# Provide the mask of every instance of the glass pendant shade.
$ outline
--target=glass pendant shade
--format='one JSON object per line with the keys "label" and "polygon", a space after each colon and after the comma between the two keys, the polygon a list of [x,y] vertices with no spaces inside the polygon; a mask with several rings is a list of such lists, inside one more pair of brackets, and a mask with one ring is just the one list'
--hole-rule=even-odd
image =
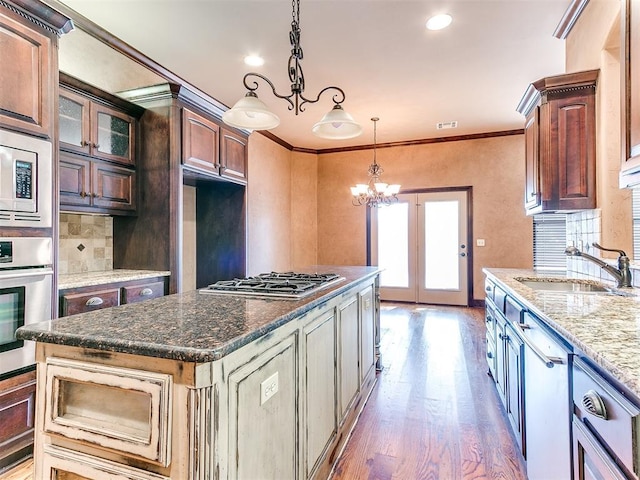
{"label": "glass pendant shade", "polygon": [[353,119],[339,104],[335,104],[333,108],[317,123],[313,126],[312,131],[318,137],[329,139],[348,139],[356,137],[362,133],[362,127],[357,123]]}
{"label": "glass pendant shade", "polygon": [[267,130],[277,127],[280,123],[279,117],[270,111],[254,92],[248,92],[246,96],[237,101],[235,105],[230,109],[223,113],[222,118],[225,123],[233,127],[252,130]]}

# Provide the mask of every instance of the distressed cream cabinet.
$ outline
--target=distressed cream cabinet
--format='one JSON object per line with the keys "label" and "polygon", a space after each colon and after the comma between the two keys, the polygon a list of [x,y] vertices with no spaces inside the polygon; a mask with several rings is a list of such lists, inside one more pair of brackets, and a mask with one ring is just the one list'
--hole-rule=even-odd
{"label": "distressed cream cabinet", "polygon": [[327,477],[375,383],[376,333],[380,324],[374,277],[355,285],[267,334],[213,362],[197,363],[43,343],[37,343],[38,376],[35,478],[132,479],[323,479]]}

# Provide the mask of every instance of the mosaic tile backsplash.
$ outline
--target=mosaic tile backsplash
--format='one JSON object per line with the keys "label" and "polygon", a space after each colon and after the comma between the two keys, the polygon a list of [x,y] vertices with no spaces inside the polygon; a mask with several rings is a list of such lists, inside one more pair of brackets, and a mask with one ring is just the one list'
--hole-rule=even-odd
{"label": "mosaic tile backsplash", "polygon": [[68,274],[90,272],[107,271],[113,269],[113,218],[108,216],[66,214],[60,213],[59,234],[60,238],[58,268],[59,274]]}

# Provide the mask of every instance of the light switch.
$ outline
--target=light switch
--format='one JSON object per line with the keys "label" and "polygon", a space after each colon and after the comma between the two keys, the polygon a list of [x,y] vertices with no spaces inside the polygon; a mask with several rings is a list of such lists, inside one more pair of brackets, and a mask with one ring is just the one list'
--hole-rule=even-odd
{"label": "light switch", "polygon": [[485,239],[477,239],[476,241],[476,245],[479,247],[484,247],[485,245]]}

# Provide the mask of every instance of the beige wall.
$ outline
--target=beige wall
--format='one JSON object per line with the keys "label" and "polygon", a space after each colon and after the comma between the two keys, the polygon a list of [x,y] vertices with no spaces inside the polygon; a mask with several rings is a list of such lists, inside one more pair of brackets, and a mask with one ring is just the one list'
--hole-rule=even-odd
{"label": "beige wall", "polygon": [[[618,188],[618,177],[621,154],[621,97],[620,82],[621,78],[620,51],[620,0],[597,0],[589,2],[566,41],[566,66],[568,72],[595,69],[600,70],[597,88],[597,205],[601,211],[602,245],[622,249],[628,252],[633,252],[631,201],[631,191]],[[603,257],[614,257],[616,255],[603,253]]]}
{"label": "beige wall", "polygon": [[318,202],[318,156],[314,154],[300,153],[293,152],[292,156],[291,169],[291,225],[292,232],[291,247],[291,269],[299,267],[317,264],[318,230],[317,206]]}
{"label": "beige wall", "polygon": [[[482,267],[497,267],[532,268],[532,220],[525,215],[523,203],[524,191],[524,135],[501,137],[378,149],[378,161],[384,169],[383,179],[391,183],[401,183],[403,189],[472,186],[473,246],[477,238],[485,239],[486,247],[473,247],[474,299],[484,299]],[[372,160],[372,150],[357,151],[319,155],[318,172],[318,261],[322,264],[366,264],[366,208],[351,206],[349,186],[366,180],[367,169]]]}

